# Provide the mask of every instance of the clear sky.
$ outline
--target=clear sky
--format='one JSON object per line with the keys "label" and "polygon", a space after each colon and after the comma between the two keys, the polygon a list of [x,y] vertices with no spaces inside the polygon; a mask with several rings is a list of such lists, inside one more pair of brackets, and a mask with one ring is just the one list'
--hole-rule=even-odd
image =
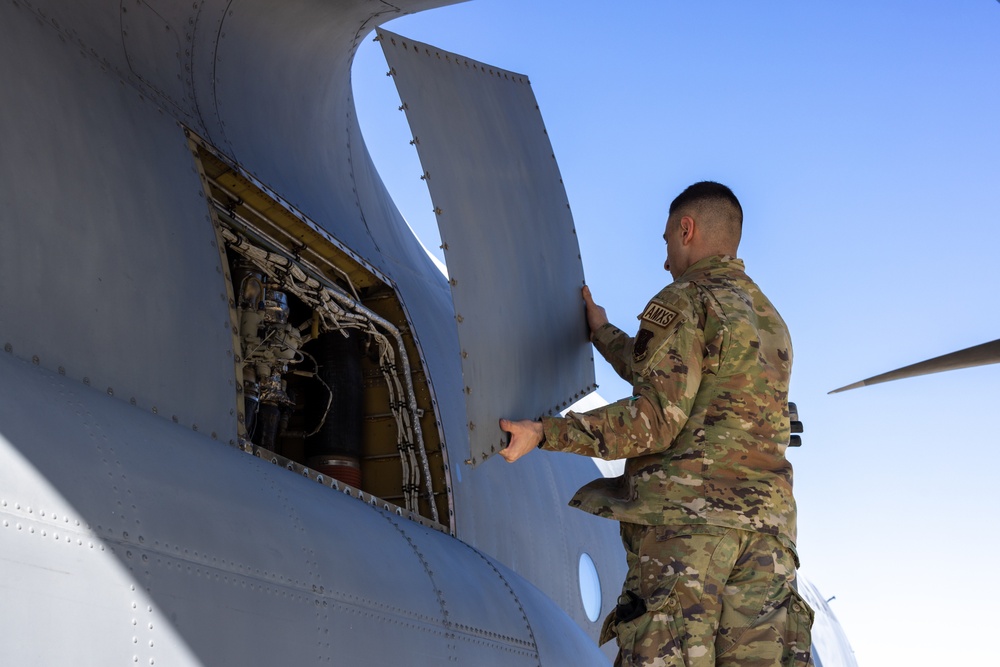
{"label": "clear sky", "polygon": [[[829,598],[862,667],[991,664],[1000,584],[995,568],[1000,550],[1000,434],[996,418],[1000,366],[989,366],[827,395],[830,389],[930,357],[1000,338],[1000,303],[995,255],[1000,244],[1000,4],[995,0],[777,0],[750,2],[743,0],[475,0],[389,22],[387,29],[530,77],[571,201],[588,283],[613,320],[628,331],[650,296],[668,282],[661,236],[669,201],[691,182],[708,179],[725,182],[740,196],[746,214],[742,252],[748,271],[777,305],[790,327],[795,347],[792,394],[806,428],[802,450],[793,450],[803,573]],[[428,247],[441,256],[431,204],[400,104],[378,45],[365,41],[353,72],[359,115],[376,164],[401,210]],[[611,401],[631,392],[601,361],[596,369],[601,393]]]}

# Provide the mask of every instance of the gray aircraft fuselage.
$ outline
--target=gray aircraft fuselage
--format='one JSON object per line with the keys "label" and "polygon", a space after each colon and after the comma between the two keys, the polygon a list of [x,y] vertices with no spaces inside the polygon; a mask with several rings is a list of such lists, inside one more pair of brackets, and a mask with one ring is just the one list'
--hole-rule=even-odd
{"label": "gray aircraft fuselage", "polygon": [[[364,148],[351,98],[350,67],[358,42],[401,10],[373,1],[114,2],[41,0],[0,5],[3,242],[0,246],[0,345],[0,518],[2,621],[16,640],[0,649],[3,664],[603,664],[607,657],[594,645],[595,626],[583,609],[576,573],[580,555],[589,552],[605,585],[601,607],[613,606],[622,566],[613,524],[565,508],[569,492],[598,474],[587,459],[552,462],[544,455],[517,470],[495,460],[469,467],[470,450],[460,352],[450,289],[395,210]],[[304,434],[354,396],[361,405],[357,423],[364,451],[318,450]],[[347,376],[320,377],[311,361],[344,331],[353,331],[362,349]],[[287,289],[274,262],[292,259],[320,283],[312,292]],[[289,422],[263,448],[260,434],[271,415]],[[352,455],[361,472],[346,481],[335,474]],[[247,254],[236,253],[226,234],[245,239]],[[407,12],[442,3],[410,2]]]}
{"label": "gray aircraft fuselage", "polygon": [[[357,45],[388,19],[450,2],[419,0],[390,4],[376,0],[13,0],[0,4],[0,230],[0,610],[9,639],[0,649],[3,665],[602,665],[614,650],[595,646],[601,620],[615,605],[625,566],[615,524],[567,508],[570,493],[599,474],[590,459],[537,452],[526,465],[510,466],[489,456],[489,441],[470,414],[528,396],[540,414],[590,389],[572,372],[491,381],[503,360],[466,358],[487,330],[490,294],[471,289],[470,310],[456,313],[451,288],[409,230],[383,186],[364,145],[351,96],[350,68]],[[578,572],[590,560],[596,569],[599,614],[585,609]]]}

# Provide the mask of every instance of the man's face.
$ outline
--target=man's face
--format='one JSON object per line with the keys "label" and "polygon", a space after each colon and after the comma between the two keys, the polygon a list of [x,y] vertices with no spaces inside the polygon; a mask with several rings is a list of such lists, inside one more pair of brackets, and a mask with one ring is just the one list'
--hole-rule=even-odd
{"label": "man's face", "polygon": [[666,242],[666,250],[667,258],[664,266],[665,270],[669,271],[675,280],[686,270],[686,255],[682,240],[683,233],[680,221],[680,216],[671,216],[668,219],[663,237]]}

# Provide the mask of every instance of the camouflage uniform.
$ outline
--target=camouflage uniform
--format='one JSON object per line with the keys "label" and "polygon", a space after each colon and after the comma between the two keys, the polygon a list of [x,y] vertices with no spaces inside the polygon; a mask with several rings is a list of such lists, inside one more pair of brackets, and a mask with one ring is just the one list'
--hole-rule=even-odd
{"label": "camouflage uniform", "polygon": [[787,404],[792,352],[786,325],[770,302],[744,272],[742,260],[715,255],[697,262],[651,300],[639,317],[641,327],[634,339],[608,323],[594,334],[594,344],[621,377],[632,383],[634,396],[586,413],[543,419],[543,448],[611,459],[627,458],[623,477],[594,480],[576,493],[570,505],[620,522],[630,566],[618,609],[606,621],[602,640],[618,635],[620,665],[758,665],[809,665],[809,629],[813,613],[792,588],[795,570],[795,505],[792,495],[792,469],[784,455],[790,434]]}

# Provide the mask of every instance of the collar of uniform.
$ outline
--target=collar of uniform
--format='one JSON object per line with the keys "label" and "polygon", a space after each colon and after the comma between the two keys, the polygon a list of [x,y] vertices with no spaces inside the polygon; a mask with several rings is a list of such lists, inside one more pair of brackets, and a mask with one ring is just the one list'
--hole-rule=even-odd
{"label": "collar of uniform", "polygon": [[745,266],[743,260],[727,255],[714,255],[702,259],[691,265],[675,282],[685,282],[712,277],[728,275],[735,273],[745,273]]}

